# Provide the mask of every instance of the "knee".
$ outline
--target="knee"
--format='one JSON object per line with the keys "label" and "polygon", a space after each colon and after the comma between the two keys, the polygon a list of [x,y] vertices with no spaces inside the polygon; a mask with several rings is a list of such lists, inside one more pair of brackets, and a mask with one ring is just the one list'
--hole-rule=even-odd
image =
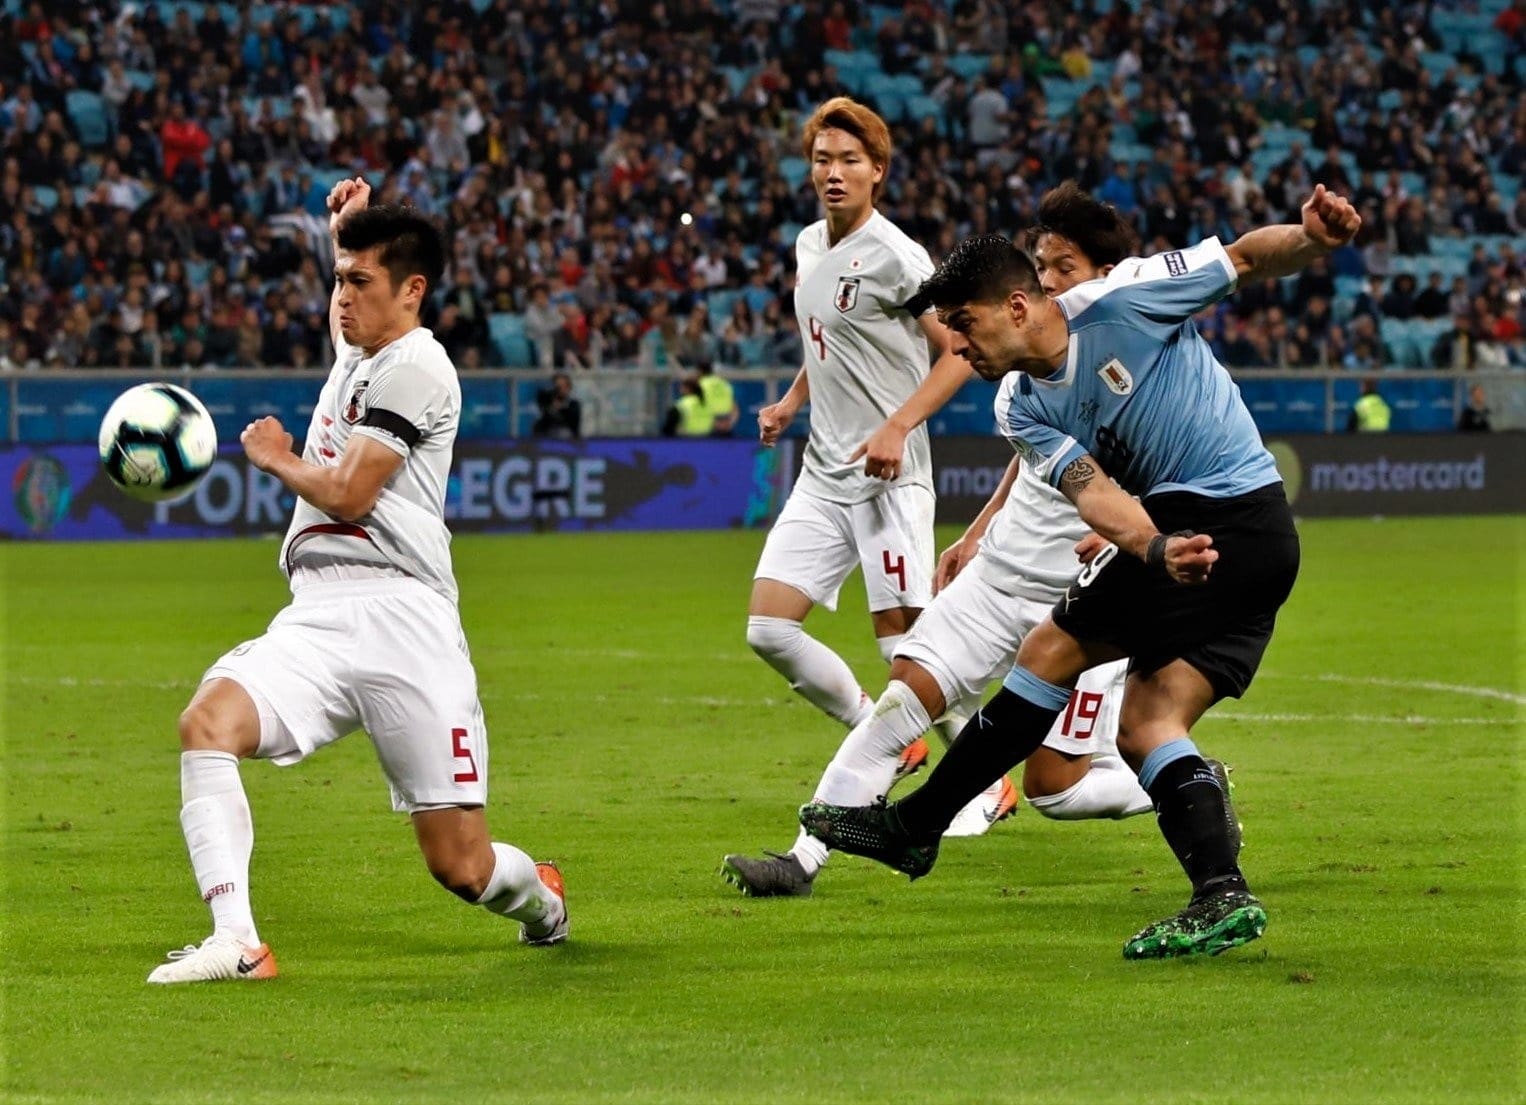
{"label": "knee", "polygon": [[747,642],[754,652],[765,659],[786,654],[796,647],[804,631],[800,622],[782,618],[753,615],[748,618],[747,633]]}
{"label": "knee", "polygon": [[[1063,794],[1084,778],[1090,765],[1090,757],[1069,757],[1053,752],[1046,747],[1042,747],[1024,764],[1023,779],[1023,790],[1025,797],[1031,800],[1051,797]],[[1049,811],[1041,809],[1047,816]]]}
{"label": "knee", "polygon": [[198,699],[187,706],[178,718],[178,732],[182,751],[223,751],[242,756],[246,750],[240,748],[235,735],[218,710],[206,701]]}
{"label": "knee", "polygon": [[437,855],[426,854],[425,859],[431,875],[447,890],[468,903],[478,903],[487,889],[493,873],[492,853],[488,852],[486,863],[479,857],[459,854]]}

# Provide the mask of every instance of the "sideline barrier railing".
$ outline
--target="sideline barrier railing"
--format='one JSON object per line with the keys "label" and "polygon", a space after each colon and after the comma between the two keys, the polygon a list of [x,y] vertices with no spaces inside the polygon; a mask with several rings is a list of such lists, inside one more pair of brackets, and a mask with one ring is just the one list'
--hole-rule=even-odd
{"label": "sideline barrier railing", "polygon": [[[248,420],[274,413],[299,437],[304,430],[326,373],[270,370],[142,370],[49,371],[16,373],[0,378],[0,424],[6,443],[94,442],[100,418],[116,395],[132,384],[155,378],[183,384],[203,399],[217,420],[221,440],[232,441]],[[1236,372],[1242,392],[1264,434],[1342,432],[1364,378],[1375,378],[1393,411],[1392,432],[1446,432],[1453,429],[1475,383],[1484,387],[1496,430],[1526,429],[1526,370],[1458,373],[1396,370],[1367,374],[1312,369]],[[676,397],[677,375],[671,371],[605,369],[573,371],[576,393],[584,407],[584,437],[655,437],[666,411]],[[462,373],[462,439],[492,441],[530,436],[538,413],[535,394],[549,382],[549,373],[537,369]],[[991,430],[993,385],[972,379],[929,424],[934,435],[983,434]],[[795,375],[795,367],[722,371],[732,383],[742,415],[738,434],[749,434],[758,409],[780,397]],[[792,430],[798,437],[807,424],[802,418]]]}

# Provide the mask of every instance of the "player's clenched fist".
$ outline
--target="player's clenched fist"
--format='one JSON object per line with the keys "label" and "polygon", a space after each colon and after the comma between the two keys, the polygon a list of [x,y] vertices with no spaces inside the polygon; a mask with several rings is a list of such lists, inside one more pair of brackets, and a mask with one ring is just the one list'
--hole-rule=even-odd
{"label": "player's clenched fist", "polygon": [[345,218],[357,211],[362,210],[368,206],[372,187],[362,178],[358,176],[352,179],[345,179],[336,183],[327,197],[327,207],[331,214],[330,228],[332,233]]}
{"label": "player's clenched fist", "polygon": [[1315,242],[1327,249],[1333,249],[1348,243],[1361,227],[1362,221],[1354,206],[1345,198],[1329,191],[1322,185],[1316,185],[1312,196],[1302,207],[1302,223],[1305,233]]}
{"label": "player's clenched fist", "polygon": [[293,448],[293,436],[286,431],[278,418],[266,416],[249,423],[241,434],[240,439],[246,454],[254,465],[267,472],[280,456],[291,453]]}
{"label": "player's clenched fist", "polygon": [[794,411],[788,408],[784,403],[780,402],[763,407],[759,412],[758,417],[760,442],[766,446],[773,446],[794,418]]}

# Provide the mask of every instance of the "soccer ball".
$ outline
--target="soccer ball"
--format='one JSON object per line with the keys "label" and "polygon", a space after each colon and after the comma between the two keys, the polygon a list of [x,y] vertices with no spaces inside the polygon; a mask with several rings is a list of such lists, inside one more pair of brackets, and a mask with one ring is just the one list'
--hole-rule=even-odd
{"label": "soccer ball", "polygon": [[106,474],[126,495],[141,501],[156,502],[184,495],[206,474],[216,456],[217,442],[214,421],[204,405],[186,389],[166,383],[148,383],[131,388],[116,399],[104,417],[98,437],[99,453]]}

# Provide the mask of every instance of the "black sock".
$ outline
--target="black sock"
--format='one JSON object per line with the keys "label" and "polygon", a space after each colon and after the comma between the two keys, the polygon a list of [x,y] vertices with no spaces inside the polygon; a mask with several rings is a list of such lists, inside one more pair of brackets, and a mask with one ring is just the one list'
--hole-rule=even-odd
{"label": "black sock", "polygon": [[1159,828],[1192,884],[1195,899],[1210,893],[1248,889],[1240,870],[1228,832],[1224,795],[1210,768],[1199,755],[1188,755],[1167,763],[1151,782],[1148,791],[1154,803]]}
{"label": "black sock", "polygon": [[937,839],[963,807],[999,778],[1033,753],[1043,742],[1060,710],[1038,706],[1004,687],[970,719],[929,776],[925,784],[892,807],[906,833],[919,840]]}

